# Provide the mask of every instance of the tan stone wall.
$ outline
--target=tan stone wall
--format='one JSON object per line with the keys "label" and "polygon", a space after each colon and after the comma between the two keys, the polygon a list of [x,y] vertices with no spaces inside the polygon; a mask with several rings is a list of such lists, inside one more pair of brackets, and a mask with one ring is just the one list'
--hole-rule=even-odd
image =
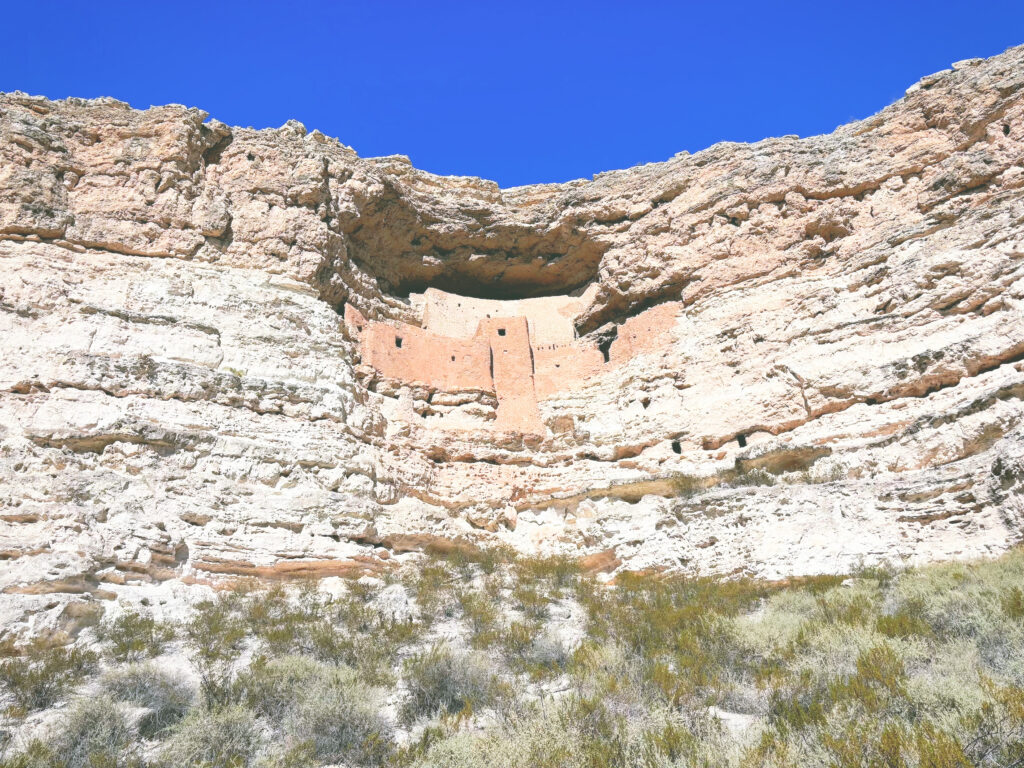
{"label": "tan stone wall", "polygon": [[521,432],[544,433],[540,420],[534,383],[534,366],[527,321],[524,317],[509,318],[494,318],[481,322],[477,336],[486,338],[490,347],[491,365],[494,387],[498,402],[496,428]]}
{"label": "tan stone wall", "polygon": [[[608,360],[595,342],[572,339],[572,317],[563,315],[578,300],[567,296],[504,302],[463,297],[429,289],[424,296],[424,328],[396,322],[367,322],[352,306],[345,306],[345,323],[350,333],[360,339],[363,361],[386,377],[451,392],[470,390],[494,392],[499,402],[494,429],[534,433],[543,433],[537,402],[558,392],[573,389],[639,354],[654,351],[663,346],[682,306],[677,302],[662,304],[645,311],[623,323],[608,350]],[[532,315],[507,315],[525,307]],[[457,336],[440,333],[438,328],[463,335]]]}
{"label": "tan stone wall", "polygon": [[557,392],[575,388],[582,385],[587,379],[607,369],[608,364],[604,363],[602,352],[592,343],[576,342],[568,345],[551,345],[538,347],[533,350],[536,368],[535,379],[535,387],[538,399],[543,399]]}
{"label": "tan stone wall", "polygon": [[467,337],[474,335],[481,322],[500,317],[525,317],[528,323],[532,344],[567,344],[575,339],[573,320],[583,309],[586,301],[584,297],[559,296],[543,297],[515,300],[494,300],[460,296],[428,287],[423,296],[423,327],[444,336]]}
{"label": "tan stone wall", "polygon": [[650,308],[627,320],[619,327],[617,336],[609,351],[611,364],[623,363],[639,354],[652,352],[664,347],[668,333],[672,330],[682,308],[681,302],[668,302]]}
{"label": "tan stone wall", "polygon": [[494,387],[490,373],[490,353],[486,340],[478,338],[460,339],[439,336],[429,331],[405,324],[371,322],[364,329],[361,336],[361,350],[363,362],[373,367],[384,376],[412,383],[426,384],[447,391],[471,390],[492,391]]}

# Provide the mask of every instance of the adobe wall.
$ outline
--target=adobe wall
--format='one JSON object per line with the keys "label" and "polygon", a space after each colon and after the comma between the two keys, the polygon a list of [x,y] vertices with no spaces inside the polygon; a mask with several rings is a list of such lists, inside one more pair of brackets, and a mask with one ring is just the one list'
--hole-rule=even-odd
{"label": "adobe wall", "polygon": [[594,343],[576,342],[566,345],[550,345],[538,347],[533,350],[536,370],[534,380],[538,399],[542,400],[558,392],[580,387],[589,379],[608,369],[608,364],[604,362],[603,354]]}
{"label": "adobe wall", "polygon": [[386,377],[413,383],[425,384],[446,391],[473,390],[494,391],[490,370],[490,352],[486,339],[458,339],[440,336],[408,324],[371,322],[364,327],[360,337],[362,360]]}
{"label": "adobe wall", "polygon": [[422,296],[423,314],[422,327],[444,336],[465,337],[474,335],[482,321],[502,317],[523,317],[527,319],[532,343],[537,344],[568,344],[576,338],[573,320],[583,310],[590,300],[589,296],[557,296],[510,300],[481,299],[456,295],[428,287]]}
{"label": "adobe wall", "polygon": [[[594,340],[575,340],[571,317],[562,314],[578,300],[568,297],[550,297],[509,302],[461,297],[428,288],[423,302],[424,328],[397,322],[368,322],[349,304],[345,310],[345,323],[350,333],[360,339],[362,361],[388,378],[451,392],[470,390],[493,392],[498,402],[494,429],[543,434],[537,402],[554,394],[577,387],[640,354],[656,351],[665,345],[682,305],[678,301],[655,306],[624,322],[605,354]],[[508,316],[509,311],[525,307],[531,315]],[[439,329],[461,334],[442,334]]]}
{"label": "adobe wall", "polygon": [[667,302],[648,309],[626,320],[618,329],[617,336],[610,349],[610,363],[615,364],[623,363],[638,355],[656,351],[665,345],[667,336],[672,329],[682,309],[682,302]]}
{"label": "adobe wall", "polygon": [[498,429],[541,434],[545,431],[541,423],[534,384],[534,366],[527,320],[523,317],[485,319],[479,326],[476,338],[486,338],[489,344],[494,389],[498,404],[495,426]]}

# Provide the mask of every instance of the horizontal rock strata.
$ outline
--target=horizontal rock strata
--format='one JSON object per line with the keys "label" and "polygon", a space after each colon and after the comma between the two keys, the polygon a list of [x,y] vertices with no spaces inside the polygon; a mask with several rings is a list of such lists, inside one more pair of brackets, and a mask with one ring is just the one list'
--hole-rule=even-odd
{"label": "horizontal rock strata", "polygon": [[[343,575],[388,569],[391,557],[436,541],[504,542],[524,550],[573,554],[600,568],[665,568],[771,577],[846,570],[863,561],[917,562],[1000,552],[1021,539],[1024,498],[1024,47],[927,77],[879,114],[818,137],[719,144],[697,154],[563,184],[503,189],[482,179],[438,176],[416,170],[405,157],[369,158],[293,121],[276,130],[229,128],[197,110],[174,105],[137,111],[111,99],[54,101],[17,93],[0,96],[0,569],[0,623],[60,594],[104,595],[124,585],[237,576]],[[427,343],[427,363],[406,357],[393,369],[367,333],[394,344],[395,328]],[[523,322],[505,339],[516,365],[495,364],[490,308]],[[461,346],[467,345],[465,372],[441,373]]]}

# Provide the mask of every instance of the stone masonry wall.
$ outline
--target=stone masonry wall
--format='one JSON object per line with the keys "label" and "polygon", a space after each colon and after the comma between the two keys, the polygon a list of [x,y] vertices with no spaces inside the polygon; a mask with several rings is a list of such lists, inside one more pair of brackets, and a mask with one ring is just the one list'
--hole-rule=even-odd
{"label": "stone masonry wall", "polygon": [[[344,315],[349,332],[360,339],[363,362],[384,377],[410,384],[422,384],[445,392],[476,391],[493,392],[498,401],[497,419],[491,425],[495,430],[543,434],[537,400],[583,386],[586,382],[637,355],[664,347],[680,309],[678,301],[659,305],[627,320],[604,350],[596,339],[574,340],[572,318],[561,314],[576,303],[573,297],[548,297],[507,302],[463,297],[431,289],[425,294],[424,328],[400,322],[368,322],[349,304]],[[473,335],[467,338],[441,334],[437,329],[464,334],[473,322]],[[513,312],[526,310],[530,315],[510,316]]]}

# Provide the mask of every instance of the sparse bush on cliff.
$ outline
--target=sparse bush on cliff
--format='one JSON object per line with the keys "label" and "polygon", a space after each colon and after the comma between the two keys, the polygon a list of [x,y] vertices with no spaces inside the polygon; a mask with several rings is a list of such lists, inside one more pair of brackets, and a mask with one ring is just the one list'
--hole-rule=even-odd
{"label": "sparse bush on cliff", "polygon": [[471,632],[471,642],[474,647],[481,649],[488,648],[496,642],[501,632],[499,621],[499,606],[486,592],[468,591],[462,591],[457,595],[464,619],[467,623]]}
{"label": "sparse bush on cliff", "polygon": [[224,593],[211,600],[204,601],[197,605],[195,615],[185,626],[185,634],[192,662],[200,678],[200,690],[207,707],[223,706],[231,700],[231,685],[234,666],[248,634],[244,611],[244,601],[238,593]]}
{"label": "sparse bush on cliff", "polygon": [[404,677],[408,693],[400,714],[404,722],[411,723],[423,716],[433,716],[440,713],[455,714],[465,711],[473,711],[496,704],[503,691],[500,682],[482,656],[475,654],[458,654],[446,645],[435,645],[428,650],[412,657],[405,662]]}
{"label": "sparse bush on cliff", "polygon": [[355,670],[322,663],[308,657],[290,656],[271,660],[260,658],[237,679],[236,690],[240,700],[266,720],[280,735],[286,748],[294,752],[304,748],[312,756],[324,763],[341,763],[359,765],[380,765],[392,749],[392,728],[378,712],[381,693],[366,685]]}
{"label": "sparse bush on cliff", "polygon": [[166,644],[175,638],[173,625],[156,621],[152,615],[128,609],[111,622],[102,624],[97,629],[97,639],[106,644],[111,657],[118,661],[139,661],[145,658],[158,656]]}
{"label": "sparse bush on cliff", "polygon": [[42,640],[36,640],[21,650],[22,655],[6,659],[0,663],[0,682],[12,701],[13,709],[10,714],[22,714],[51,706],[63,697],[88,674],[94,670],[98,661],[95,653],[81,648],[54,645]]}
{"label": "sparse bush on cliff", "polygon": [[146,738],[152,738],[184,717],[193,704],[195,692],[187,681],[163,670],[151,663],[130,665],[107,673],[100,682],[105,692],[114,698],[149,710],[139,721],[139,733]]}
{"label": "sparse bush on cliff", "polygon": [[121,707],[108,696],[78,700],[54,726],[47,745],[54,768],[141,768],[137,735]]}
{"label": "sparse bush on cliff", "polygon": [[181,768],[185,766],[194,766],[204,768],[248,768],[253,765],[263,745],[263,734],[254,714],[251,710],[237,704],[212,709],[200,708],[194,709],[182,720],[174,726],[155,763],[156,768]]}

